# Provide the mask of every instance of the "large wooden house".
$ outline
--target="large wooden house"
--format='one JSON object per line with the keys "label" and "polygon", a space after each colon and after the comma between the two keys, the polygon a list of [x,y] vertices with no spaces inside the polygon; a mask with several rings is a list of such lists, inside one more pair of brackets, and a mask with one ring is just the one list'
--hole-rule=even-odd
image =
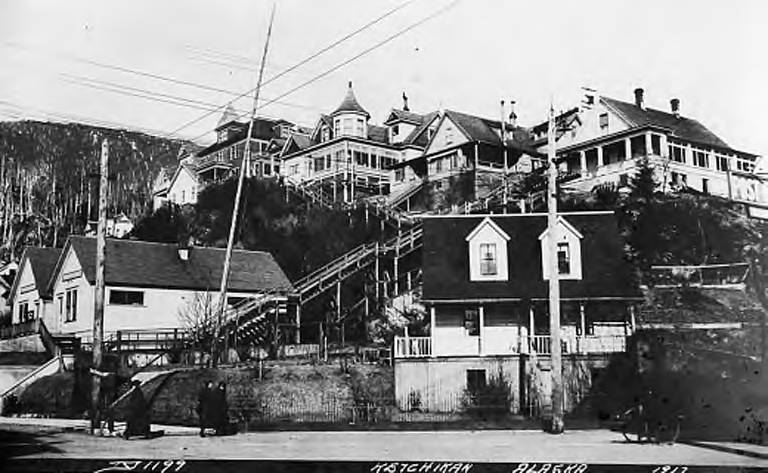
{"label": "large wooden house", "polygon": [[[107,239],[105,263],[105,286],[104,331],[106,336],[127,330],[146,330],[189,329],[193,309],[210,295],[216,301],[224,260],[225,249],[200,247],[182,248],[178,245],[130,240]],[[41,319],[52,334],[79,338],[86,341],[92,337],[96,270],[96,238],[70,236],[63,249],[27,248],[13,287],[12,296],[14,325]],[[286,302],[294,288],[270,253],[256,251],[234,250],[228,288],[228,303],[234,304],[243,299],[269,293]]]}
{"label": "large wooden house", "polygon": [[437,411],[454,410],[462,405],[457,400],[467,391],[484,385],[500,375],[508,385],[514,412],[531,405],[546,406],[548,399],[533,392],[546,393],[548,389],[531,386],[528,380],[539,379],[543,386],[547,386],[550,350],[547,258],[557,258],[561,288],[562,348],[567,364],[578,364],[590,370],[605,365],[611,353],[624,351],[627,337],[634,328],[634,305],[642,299],[625,259],[613,212],[576,212],[559,214],[557,230],[557,255],[547,255],[548,234],[546,214],[439,216],[424,218],[423,299],[429,314],[429,337],[397,337],[395,341],[396,396],[402,408],[412,408],[415,401],[423,409]]}

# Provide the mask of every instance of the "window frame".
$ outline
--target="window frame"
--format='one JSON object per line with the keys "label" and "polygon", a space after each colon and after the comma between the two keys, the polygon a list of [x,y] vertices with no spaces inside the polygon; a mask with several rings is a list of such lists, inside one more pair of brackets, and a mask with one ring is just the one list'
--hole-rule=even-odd
{"label": "window frame", "polygon": [[[145,306],[145,291],[137,290],[115,289],[110,288],[109,295],[109,305],[143,307]],[[139,295],[139,301],[129,301],[129,297],[124,297],[130,295]],[[124,300],[120,301],[118,296],[123,296]]]}
{"label": "window frame", "polygon": [[[571,256],[570,243],[567,241],[563,242],[557,242],[557,247],[556,254],[558,266],[558,275],[571,275]],[[561,254],[565,254],[565,258],[561,260]],[[566,270],[563,270],[564,265],[566,265]],[[564,248],[565,252],[560,250]]]}
{"label": "window frame", "polygon": [[498,253],[497,244],[494,242],[487,242],[478,244],[479,258],[479,271],[481,276],[497,276],[499,272],[498,269]]}

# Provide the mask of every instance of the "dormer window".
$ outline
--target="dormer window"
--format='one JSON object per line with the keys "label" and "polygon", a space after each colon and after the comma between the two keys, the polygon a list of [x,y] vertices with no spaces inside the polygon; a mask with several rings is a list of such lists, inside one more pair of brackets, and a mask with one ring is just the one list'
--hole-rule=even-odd
{"label": "dormer window", "polygon": [[399,133],[399,125],[395,124],[396,125],[392,125],[391,130],[391,137],[393,141],[398,135]]}
{"label": "dormer window", "polygon": [[508,270],[507,243],[510,238],[490,217],[486,217],[466,238],[468,245],[469,273],[470,281],[508,281]]}
{"label": "dormer window", "polygon": [[[556,231],[556,236],[557,240],[555,257],[557,262],[558,278],[565,280],[582,280],[581,248],[581,240],[583,236],[579,231],[563,218],[559,216]],[[538,236],[541,244],[542,264],[542,273],[544,281],[549,279],[549,230],[547,229]]]}

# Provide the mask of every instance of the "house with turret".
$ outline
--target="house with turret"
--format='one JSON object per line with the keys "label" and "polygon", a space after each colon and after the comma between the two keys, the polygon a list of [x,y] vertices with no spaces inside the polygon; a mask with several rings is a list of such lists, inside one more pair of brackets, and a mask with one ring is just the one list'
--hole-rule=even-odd
{"label": "house with turret", "polygon": [[288,138],[283,151],[281,175],[292,182],[317,187],[336,201],[350,202],[360,197],[388,194],[394,177],[393,166],[402,161],[421,154],[426,143],[425,124],[431,121],[431,115],[422,115],[410,111],[405,95],[403,109],[393,109],[382,126],[370,122],[371,115],[358,101],[350,81],[345,96],[339,106],[329,114],[320,116],[312,132],[308,137],[294,135]]}

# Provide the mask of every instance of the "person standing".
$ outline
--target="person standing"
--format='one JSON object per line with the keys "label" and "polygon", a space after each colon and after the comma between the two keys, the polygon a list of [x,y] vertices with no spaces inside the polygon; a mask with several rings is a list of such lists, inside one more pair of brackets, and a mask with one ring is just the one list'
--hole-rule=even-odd
{"label": "person standing", "polygon": [[214,404],[216,413],[215,417],[216,423],[215,427],[217,436],[227,434],[229,430],[228,407],[226,396],[226,385],[224,382],[220,382],[215,393],[215,400]]}
{"label": "person standing", "polygon": [[149,406],[143,395],[140,385],[140,381],[136,380],[133,383],[133,387],[129,397],[127,423],[126,430],[123,437],[127,440],[132,436],[142,436],[146,438],[150,438],[151,431]]}
{"label": "person standing", "polygon": [[214,426],[213,417],[213,404],[214,386],[212,381],[204,383],[198,393],[198,404],[196,410],[199,418],[200,432],[200,437],[205,437],[205,429]]}

